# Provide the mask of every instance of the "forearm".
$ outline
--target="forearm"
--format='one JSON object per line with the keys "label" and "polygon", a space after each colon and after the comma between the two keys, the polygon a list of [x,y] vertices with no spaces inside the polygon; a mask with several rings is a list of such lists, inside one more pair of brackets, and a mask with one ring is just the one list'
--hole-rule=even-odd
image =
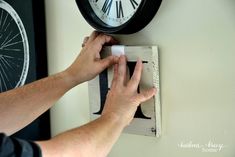
{"label": "forearm", "polygon": [[59,73],[44,79],[35,82],[19,88],[0,94],[0,117],[1,121],[0,126],[0,131],[9,134],[9,135],[17,131],[27,125],[47,110],[63,95],[76,84],[70,81],[70,77],[65,70],[64,72]]}
{"label": "forearm", "polygon": [[38,144],[41,146],[44,157],[58,156],[81,157],[105,157],[111,149],[113,145],[116,141],[120,135],[124,127],[118,118],[110,115],[102,116],[96,120],[81,127],[64,133],[55,137],[51,140],[46,142],[39,142]]}

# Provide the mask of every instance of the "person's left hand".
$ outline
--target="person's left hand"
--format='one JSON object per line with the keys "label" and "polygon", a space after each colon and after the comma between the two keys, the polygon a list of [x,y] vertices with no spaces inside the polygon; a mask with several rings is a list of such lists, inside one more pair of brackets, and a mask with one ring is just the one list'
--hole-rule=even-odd
{"label": "person's left hand", "polygon": [[119,58],[115,56],[110,56],[104,59],[101,59],[100,54],[100,52],[105,44],[114,45],[112,44],[117,44],[117,41],[115,40],[110,36],[94,31],[91,35],[92,36],[84,38],[83,48],[80,53],[80,54],[73,64],[66,70],[72,77],[74,82],[77,84],[90,80],[96,77],[97,75],[110,66],[115,64],[118,63]]}

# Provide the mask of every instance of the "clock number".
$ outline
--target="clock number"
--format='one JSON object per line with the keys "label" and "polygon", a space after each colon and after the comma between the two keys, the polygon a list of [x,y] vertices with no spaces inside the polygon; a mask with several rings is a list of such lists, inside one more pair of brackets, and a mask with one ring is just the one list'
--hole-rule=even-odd
{"label": "clock number", "polygon": [[102,11],[108,15],[109,15],[110,10],[113,2],[113,0],[105,0],[105,2],[102,8]]}
{"label": "clock number", "polygon": [[137,8],[139,4],[134,0],[130,0],[131,3],[134,9],[136,9]]}
{"label": "clock number", "polygon": [[117,14],[117,18],[121,18],[122,17],[123,19],[124,16],[122,4],[122,1],[116,1],[116,8]]}

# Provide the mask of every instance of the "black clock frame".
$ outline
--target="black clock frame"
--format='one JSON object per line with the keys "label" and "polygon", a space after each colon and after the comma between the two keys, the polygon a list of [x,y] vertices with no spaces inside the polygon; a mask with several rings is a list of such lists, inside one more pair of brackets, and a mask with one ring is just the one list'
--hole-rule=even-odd
{"label": "black clock frame", "polygon": [[88,0],[76,0],[77,5],[81,13],[86,20],[92,27],[98,31],[110,34],[130,34],[135,33],[139,31],[149,24],[156,14],[160,7],[162,0],[142,0],[141,4],[138,5],[140,5],[136,12],[133,16],[132,18],[122,25],[117,27],[113,27],[106,24],[101,20],[99,18],[94,12]]}

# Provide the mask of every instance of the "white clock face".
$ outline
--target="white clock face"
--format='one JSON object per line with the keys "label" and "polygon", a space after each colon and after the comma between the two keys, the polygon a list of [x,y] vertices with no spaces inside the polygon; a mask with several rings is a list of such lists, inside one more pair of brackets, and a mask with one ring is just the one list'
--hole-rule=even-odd
{"label": "white clock face", "polygon": [[112,27],[116,27],[120,26],[130,20],[131,18],[135,13],[139,7],[142,1],[143,0],[89,0],[89,2],[92,8],[95,13],[99,18],[101,20],[106,24]]}

